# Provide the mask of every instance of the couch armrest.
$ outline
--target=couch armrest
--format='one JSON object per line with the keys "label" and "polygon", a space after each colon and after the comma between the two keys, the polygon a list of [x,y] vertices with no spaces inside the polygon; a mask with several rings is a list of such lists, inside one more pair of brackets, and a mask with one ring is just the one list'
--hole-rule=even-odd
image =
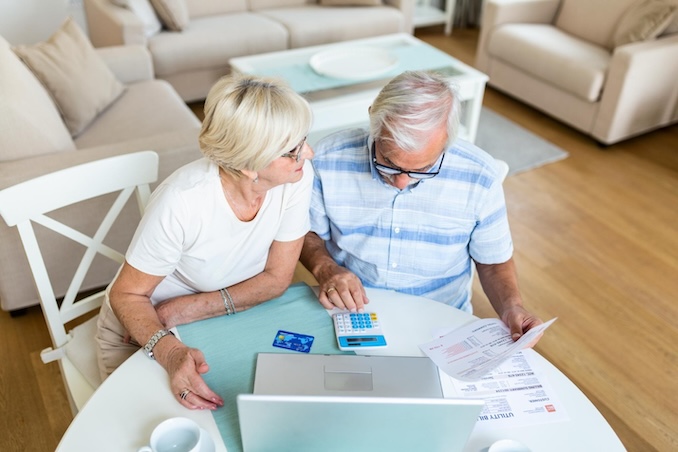
{"label": "couch armrest", "polygon": [[479,43],[477,49],[475,66],[482,71],[487,71],[489,63],[489,58],[487,52],[487,42],[488,38],[497,26],[508,23],[541,23],[548,24],[554,22],[560,4],[560,0],[486,0],[483,4]]}
{"label": "couch armrest", "polygon": [[403,29],[401,31],[406,33],[413,34],[414,30],[414,16],[415,6],[416,0],[384,0],[385,4],[392,6],[398,9],[402,12],[404,19]]}
{"label": "couch armrest", "polygon": [[147,39],[144,33],[143,21],[131,11],[115,5],[108,0],[84,0],[84,7],[87,21],[90,40],[95,47],[113,46],[120,45],[147,45]]}
{"label": "couch armrest", "polygon": [[139,45],[128,45],[126,46],[113,46],[97,48],[97,52],[115,75],[122,83],[127,84],[147,80],[152,80],[154,76],[152,57],[146,47]]}
{"label": "couch armrest", "polygon": [[160,157],[160,171],[159,182],[184,164],[202,157],[198,141],[200,126],[196,125],[165,133],[129,140],[123,140],[118,143],[82,148],[73,151],[61,152],[8,161],[0,162],[0,190],[36,177],[66,168],[104,158],[148,149],[157,152]]}
{"label": "couch armrest", "polygon": [[592,130],[592,135],[602,143],[611,144],[622,139],[678,121],[678,85],[675,78],[678,73],[678,33],[653,40],[629,44],[615,48],[612,56],[597,118]]}

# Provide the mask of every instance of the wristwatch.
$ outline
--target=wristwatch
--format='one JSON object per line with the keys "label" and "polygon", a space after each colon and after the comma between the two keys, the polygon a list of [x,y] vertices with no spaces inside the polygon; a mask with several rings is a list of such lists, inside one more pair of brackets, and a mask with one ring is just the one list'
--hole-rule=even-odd
{"label": "wristwatch", "polygon": [[143,349],[146,355],[151,359],[155,359],[153,349],[159,340],[164,337],[168,335],[173,335],[175,334],[166,329],[160,329],[154,334],[144,346]]}

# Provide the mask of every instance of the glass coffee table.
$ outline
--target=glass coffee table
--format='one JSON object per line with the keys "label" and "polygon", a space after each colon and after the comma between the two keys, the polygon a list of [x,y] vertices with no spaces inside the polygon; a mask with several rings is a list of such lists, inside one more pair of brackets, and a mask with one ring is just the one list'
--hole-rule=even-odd
{"label": "glass coffee table", "polygon": [[484,91],[488,76],[405,32],[377,37],[234,58],[229,61],[232,71],[263,76],[276,76],[285,79],[294,90],[304,95],[311,105],[314,113],[314,123],[308,138],[311,144],[331,132],[350,127],[366,127],[368,123],[368,108],[380,90],[390,79],[406,70],[430,70],[438,72],[448,77],[457,90],[463,107],[459,136],[471,142],[475,140]]}

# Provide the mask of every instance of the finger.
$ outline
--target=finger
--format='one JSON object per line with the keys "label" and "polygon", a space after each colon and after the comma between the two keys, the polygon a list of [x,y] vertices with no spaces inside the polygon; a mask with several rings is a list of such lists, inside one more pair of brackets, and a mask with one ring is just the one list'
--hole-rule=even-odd
{"label": "finger", "polygon": [[362,285],[360,286],[364,302],[364,304],[368,304],[370,302],[365,289]]}
{"label": "finger", "polygon": [[325,292],[321,291],[319,294],[318,299],[320,303],[325,309],[330,310],[334,308],[335,307],[332,303],[327,297]]}
{"label": "finger", "polygon": [[357,312],[358,307],[349,289],[345,288],[346,289],[337,289],[336,291],[332,291],[328,296],[332,302],[337,307],[346,309],[352,312]]}
{"label": "finger", "polygon": [[196,349],[191,349],[191,354],[194,358],[196,365],[195,369],[199,373],[193,375],[189,378],[191,386],[194,390],[193,392],[204,400],[208,402],[222,406],[224,402],[220,396],[211,390],[200,375],[200,374],[205,373],[209,370],[209,366],[206,361],[202,352]]}
{"label": "finger", "polygon": [[213,410],[217,408],[216,404],[211,404],[200,397],[200,396],[189,390],[184,390],[177,395],[181,404],[186,407],[190,409],[211,409]]}
{"label": "finger", "polygon": [[326,309],[330,310],[336,307],[343,310],[349,310],[350,308],[345,302],[344,298],[339,294],[339,290],[334,285],[328,285],[326,289],[320,291],[318,298],[322,306]]}
{"label": "finger", "polygon": [[356,308],[358,312],[364,312],[364,305],[368,303],[368,301],[364,290],[359,289],[355,289],[351,290],[351,296],[355,303]]}

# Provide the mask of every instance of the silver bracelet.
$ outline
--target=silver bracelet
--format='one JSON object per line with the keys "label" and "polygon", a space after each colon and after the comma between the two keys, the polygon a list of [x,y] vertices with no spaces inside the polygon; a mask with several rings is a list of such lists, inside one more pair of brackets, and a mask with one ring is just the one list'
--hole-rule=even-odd
{"label": "silver bracelet", "polygon": [[154,334],[144,346],[143,349],[148,358],[155,360],[153,349],[160,339],[168,335],[174,335],[173,332],[166,329],[160,329]]}
{"label": "silver bracelet", "polygon": [[230,294],[226,288],[219,289],[224,305],[226,311],[226,315],[236,314],[236,309],[232,298]]}

